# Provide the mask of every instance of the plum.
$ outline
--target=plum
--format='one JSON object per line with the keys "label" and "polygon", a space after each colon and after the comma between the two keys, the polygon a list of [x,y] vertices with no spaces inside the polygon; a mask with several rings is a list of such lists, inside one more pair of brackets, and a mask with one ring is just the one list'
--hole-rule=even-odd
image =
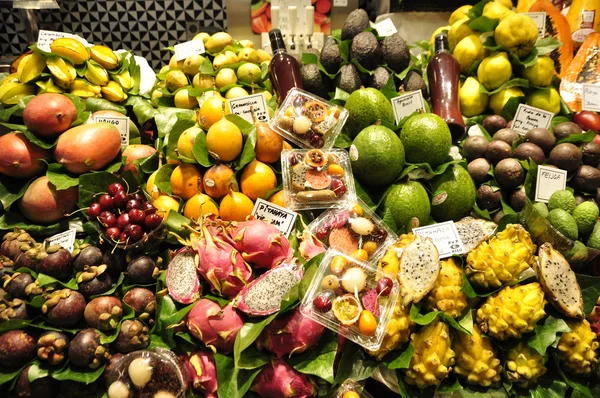
{"label": "plum", "polygon": [[100,340],[101,336],[100,332],[98,330],[90,328],[79,331],[70,343],[68,352],[71,365],[82,368],[96,369],[104,363],[110,356],[109,352],[106,346],[102,345]]}
{"label": "plum", "polygon": [[65,190],[57,190],[55,186],[51,184],[46,176],[42,176],[33,181],[28,187],[20,201],[19,206],[24,216],[34,222],[42,224],[49,224],[59,221],[63,219],[76,208],[78,197],[78,187],[71,187]]}
{"label": "plum", "polygon": [[73,326],[83,318],[86,305],[85,299],[81,293],[68,289],[63,289],[52,293],[42,307],[42,313],[45,314],[49,323],[56,326]]}
{"label": "plum", "polygon": [[35,342],[34,338],[23,330],[12,330],[5,333],[0,336],[0,364],[5,367],[18,367],[22,366],[35,357]]}

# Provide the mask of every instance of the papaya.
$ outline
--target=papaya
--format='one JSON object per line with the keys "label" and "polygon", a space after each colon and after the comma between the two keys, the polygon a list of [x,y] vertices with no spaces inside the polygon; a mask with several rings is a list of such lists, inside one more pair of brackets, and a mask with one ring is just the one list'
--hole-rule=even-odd
{"label": "papaya", "polygon": [[582,84],[595,84],[600,83],[600,65],[598,52],[600,52],[600,33],[595,32],[590,34],[582,44],[573,60],[566,71],[560,85],[560,93],[562,98],[568,106],[574,112],[579,112],[582,108]]}
{"label": "papaya", "polygon": [[563,43],[560,47],[548,54],[554,61],[556,72],[561,79],[564,75],[573,58],[573,41],[571,36],[571,32],[568,21],[562,13],[548,0],[538,0],[529,8],[529,12],[546,12],[545,37],[552,37]]}

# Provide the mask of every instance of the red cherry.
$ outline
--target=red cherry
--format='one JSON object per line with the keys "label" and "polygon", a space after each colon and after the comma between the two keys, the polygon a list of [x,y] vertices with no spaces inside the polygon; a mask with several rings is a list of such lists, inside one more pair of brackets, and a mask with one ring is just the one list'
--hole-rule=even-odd
{"label": "red cherry", "polygon": [[125,191],[125,189],[123,185],[119,183],[112,183],[114,184],[110,184],[108,188],[108,193],[113,196],[114,196],[119,192]]}
{"label": "red cherry", "polygon": [[115,204],[112,196],[108,194],[105,194],[100,197],[99,202],[103,210],[111,210],[113,209]]}
{"label": "red cherry", "polygon": [[127,242],[128,236],[124,233],[126,232],[121,232],[119,238],[119,242],[123,243]]}
{"label": "red cherry", "polygon": [[152,214],[156,213],[157,210],[156,207],[154,207],[152,203],[148,202],[144,202],[142,205],[142,211],[143,209],[146,214]]}
{"label": "red cherry", "polygon": [[128,213],[124,213],[120,215],[117,220],[117,226],[122,230],[126,227],[131,223],[130,217]]}
{"label": "red cherry", "polygon": [[153,230],[159,227],[162,222],[162,217],[159,215],[154,213],[146,216],[144,222],[145,226],[150,230]]}
{"label": "red cherry", "polygon": [[145,199],[144,195],[138,192],[132,195],[132,199],[134,199],[141,203],[145,201]]}
{"label": "red cherry", "polygon": [[378,295],[386,297],[387,295],[388,297],[391,292],[393,287],[393,282],[390,278],[386,277],[382,277],[377,283],[376,288]]}
{"label": "red cherry", "polygon": [[129,239],[130,242],[135,242],[139,241],[142,237],[143,235],[143,231],[141,227],[141,226],[134,224],[130,224],[123,231]]}
{"label": "red cherry", "polygon": [[127,201],[125,209],[127,210],[125,211],[129,211],[133,209],[142,209],[142,207],[141,202],[135,199],[131,199]]}
{"label": "red cherry", "polygon": [[112,240],[118,240],[120,236],[121,232],[119,228],[115,227],[113,227],[106,229],[106,233],[105,231],[107,237]]}
{"label": "red cherry", "polygon": [[324,313],[330,311],[332,307],[332,302],[328,294],[320,294],[314,298],[313,303],[313,307],[318,311]]}
{"label": "red cherry", "polygon": [[105,228],[109,228],[114,227],[117,225],[117,217],[112,213],[108,211],[103,211],[98,218],[98,220]]}
{"label": "red cherry", "polygon": [[124,191],[118,191],[113,197],[114,202],[115,206],[121,209],[123,209],[126,205],[129,199],[129,195]]}
{"label": "red cherry", "polygon": [[91,218],[95,218],[99,216],[102,212],[102,208],[100,204],[100,203],[95,202],[90,205],[91,206],[87,209],[86,214]]}
{"label": "red cherry", "polygon": [[128,212],[129,216],[129,220],[130,219],[132,223],[139,224],[144,222],[146,215],[143,210],[137,209],[132,209]]}
{"label": "red cherry", "polygon": [[330,186],[331,190],[339,197],[343,195],[347,192],[347,188],[343,180],[337,179],[333,179]]}

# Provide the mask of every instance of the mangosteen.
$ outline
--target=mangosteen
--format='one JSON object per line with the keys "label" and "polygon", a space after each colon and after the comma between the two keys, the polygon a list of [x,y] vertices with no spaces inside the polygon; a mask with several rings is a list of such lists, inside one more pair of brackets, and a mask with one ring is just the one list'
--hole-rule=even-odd
{"label": "mangosteen", "polygon": [[499,130],[493,135],[493,141],[497,141],[498,140],[503,141],[510,145],[512,145],[514,141],[515,141],[521,137],[519,133],[512,129],[508,128],[504,128]]}
{"label": "mangosteen", "polygon": [[73,266],[76,271],[79,272],[83,271],[86,265],[89,266],[98,266],[102,264],[103,256],[102,251],[98,248],[94,246],[90,245],[83,245],[80,247],[80,251],[73,261]]}
{"label": "mangosteen", "polygon": [[32,294],[36,295],[41,294],[42,290],[35,282],[34,278],[28,273],[22,273],[16,272],[10,276],[6,275],[5,277],[4,288],[9,295],[13,298],[25,299],[28,295]]}
{"label": "mangosteen", "polygon": [[472,136],[467,138],[464,142],[462,150],[463,156],[470,162],[477,158],[483,157],[485,155],[485,151],[488,144],[488,140],[482,136]]}
{"label": "mangosteen", "polygon": [[594,141],[586,143],[581,146],[582,156],[582,160],[583,164],[591,166],[596,167],[600,164],[600,144]]}
{"label": "mangosteen", "polygon": [[509,205],[516,211],[521,211],[525,206],[527,201],[527,197],[526,192],[524,187],[520,187],[522,188],[515,190],[510,194],[509,201]]}
{"label": "mangosteen", "polygon": [[576,190],[586,192],[592,193],[596,191],[600,186],[600,170],[594,167],[586,165],[581,165],[577,170],[573,179],[573,185]]}
{"label": "mangosteen", "polygon": [[557,125],[554,129],[554,135],[557,142],[574,134],[581,134],[582,130],[576,123],[570,122],[564,122]]}
{"label": "mangosteen", "polygon": [[95,369],[102,365],[110,356],[109,352],[106,346],[102,345],[100,340],[101,336],[100,332],[95,329],[89,328],[79,331],[69,345],[68,354],[70,363],[77,367]]}
{"label": "mangosteen", "polygon": [[125,252],[118,250],[113,253],[112,249],[105,252],[102,259],[102,263],[107,265],[108,272],[113,278],[117,278],[125,270],[127,265],[126,256]]}
{"label": "mangosteen", "polygon": [[79,292],[68,289],[63,289],[52,293],[42,307],[42,313],[45,314],[49,323],[56,326],[73,326],[83,318],[86,305],[85,298]]}
{"label": "mangosteen", "polygon": [[112,277],[107,273],[107,264],[102,264],[98,266],[93,266],[85,265],[84,271],[79,276],[77,280],[78,284],[78,290],[87,298],[104,293],[111,289],[112,285]]}
{"label": "mangosteen", "polygon": [[537,145],[533,143],[529,142],[525,142],[518,145],[514,153],[514,157],[520,160],[524,160],[528,161],[529,158],[533,159],[534,162],[539,165],[543,164],[545,157],[544,151]]}
{"label": "mangosteen", "polygon": [[14,387],[14,391],[16,394],[17,398],[53,398],[57,396],[58,392],[58,382],[52,378],[48,376],[40,378],[36,378],[32,381],[29,381],[29,372],[31,368],[31,364],[23,370],[19,376]]}
{"label": "mangosteen", "polygon": [[99,383],[97,381],[89,384],[87,384],[70,380],[65,380],[60,382],[60,388],[61,396],[65,398],[84,398],[95,397],[99,387]]}
{"label": "mangosteen", "polygon": [[493,164],[497,164],[498,162],[511,156],[512,152],[511,146],[505,142],[500,140],[496,140],[489,143],[486,148],[485,154],[485,158]]}
{"label": "mangosteen", "polygon": [[508,158],[501,161],[496,165],[494,173],[496,181],[502,188],[509,189],[515,189],[525,181],[525,173],[522,166],[518,160],[512,158]]}
{"label": "mangosteen", "polygon": [[102,376],[103,378],[104,383],[108,383],[110,379],[113,370],[123,356],[121,353],[115,353],[113,354],[112,354],[108,361]]}
{"label": "mangosteen", "polygon": [[20,299],[14,299],[11,301],[3,300],[0,303],[0,323],[10,320],[26,320],[30,318],[27,308],[26,302]]}
{"label": "mangosteen", "polygon": [[3,242],[0,246],[0,254],[5,256],[14,261],[19,253],[29,250],[35,243],[35,241],[28,233],[21,229],[15,228],[15,230],[6,234],[3,238]]}
{"label": "mangosteen", "polygon": [[5,333],[0,336],[0,364],[4,367],[21,367],[35,357],[35,339],[23,330],[12,330]]}
{"label": "mangosteen", "polygon": [[478,186],[492,177],[488,174],[491,169],[490,163],[484,158],[479,158],[474,160],[469,163],[467,169],[471,177],[477,186]]}
{"label": "mangosteen", "polygon": [[96,328],[105,331],[110,330],[114,330],[117,326],[123,315],[122,303],[117,297],[111,296],[101,296],[90,301],[85,307],[84,316],[87,323],[90,327]]}
{"label": "mangosteen", "polygon": [[114,349],[121,353],[127,353],[138,350],[145,349],[149,344],[149,332],[148,327],[138,320],[126,320],[122,322],[119,334],[113,345]]}
{"label": "mangosteen", "polygon": [[69,339],[65,333],[54,331],[46,331],[37,339],[37,354],[39,359],[54,366],[58,365],[65,360],[68,351]]}
{"label": "mangosteen", "polygon": [[579,166],[581,162],[582,158],[582,153],[579,147],[573,144],[569,143],[563,143],[556,146],[551,152],[549,158],[549,163],[556,166],[561,169],[571,172],[575,171]]}
{"label": "mangosteen", "polygon": [[482,120],[482,125],[489,134],[493,136],[498,131],[507,127],[507,122],[502,116],[496,115],[491,115]]}
{"label": "mangosteen", "polygon": [[15,259],[15,269],[23,268],[27,268],[33,270],[37,270],[37,267],[40,260],[37,255],[43,250],[43,244],[39,243],[34,243],[31,248],[25,251],[18,254]]}
{"label": "mangosteen", "polygon": [[8,272],[12,272],[14,269],[14,262],[7,257],[3,255],[0,255],[0,278],[3,278],[5,274],[6,276]]}
{"label": "mangosteen", "polygon": [[502,193],[500,189],[493,190],[495,189],[488,185],[482,185],[478,188],[476,197],[477,205],[482,209],[492,211],[498,209],[501,205],[501,201]]}
{"label": "mangosteen", "polygon": [[526,133],[524,138],[525,142],[530,142],[535,144],[539,146],[544,152],[547,157],[554,146],[556,143],[556,138],[549,130],[541,128],[534,128]]}
{"label": "mangosteen", "polygon": [[500,210],[494,214],[492,218],[492,221],[497,224],[499,224],[501,220],[504,216],[505,215],[503,211],[504,210]]}
{"label": "mangosteen", "polygon": [[37,272],[42,273],[61,280],[68,278],[70,276],[72,269],[72,257],[70,252],[58,245],[52,245],[42,251],[38,254],[39,262],[37,265]]}
{"label": "mangosteen", "polygon": [[133,308],[136,316],[144,322],[148,322],[154,316],[156,304],[156,299],[154,293],[148,289],[136,287],[128,291],[123,298],[123,302]]}
{"label": "mangosteen", "polygon": [[127,275],[131,283],[136,284],[142,284],[142,285],[154,283],[159,274],[160,271],[155,262],[151,257],[144,255],[140,255],[130,262],[127,267]]}

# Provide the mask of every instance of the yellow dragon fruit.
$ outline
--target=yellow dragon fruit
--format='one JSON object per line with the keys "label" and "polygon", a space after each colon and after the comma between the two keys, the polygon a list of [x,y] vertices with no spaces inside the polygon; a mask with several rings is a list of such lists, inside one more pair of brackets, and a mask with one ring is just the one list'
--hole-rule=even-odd
{"label": "yellow dragon fruit", "polygon": [[439,385],[448,375],[454,362],[455,353],[451,347],[451,342],[448,325],[438,320],[437,320],[424,328],[421,332],[411,335],[411,342],[414,350],[409,367],[405,372],[405,381],[411,385],[415,385],[421,389]]}
{"label": "yellow dragon fruit", "polygon": [[410,309],[403,307],[398,299],[394,310],[392,316],[387,325],[381,346],[377,351],[369,351],[369,354],[379,360],[380,360],[388,353],[395,349],[399,348],[408,341],[414,324],[410,317]]}
{"label": "yellow dragon fruit", "polygon": [[386,275],[391,278],[397,278],[399,269],[400,262],[400,258],[403,250],[407,245],[413,241],[414,237],[413,232],[408,234],[402,234],[396,242],[389,246],[386,252],[383,257],[379,260],[378,264],[378,268]]}
{"label": "yellow dragon fruit", "polygon": [[590,324],[587,320],[568,320],[567,323],[572,332],[568,333],[563,333],[558,343],[558,355],[560,366],[566,371],[573,374],[583,376],[589,376],[597,363],[598,359],[596,351],[599,347],[596,334],[592,330]]}
{"label": "yellow dragon fruit", "polygon": [[468,306],[466,294],[461,290],[463,285],[462,272],[461,268],[456,263],[452,257],[445,260],[441,261],[441,270],[432,290],[427,297],[427,308],[430,310],[439,310],[454,318],[460,316],[462,312]]}
{"label": "yellow dragon fruit", "polygon": [[467,383],[483,387],[487,387],[500,381],[502,368],[500,361],[497,357],[495,349],[492,342],[489,338],[483,337],[481,331],[477,325],[473,325],[472,336],[466,333],[458,332],[453,340],[452,347],[456,354],[456,363],[454,368],[454,372],[461,377],[466,379]]}
{"label": "yellow dragon fruit", "polygon": [[544,297],[544,293],[539,283],[535,282],[526,285],[508,286],[504,288],[496,294],[489,297],[485,302],[477,311],[477,321],[483,332],[488,333],[493,337],[499,340],[505,340],[509,338],[520,338],[524,333],[528,333],[534,330],[537,322],[545,316],[544,308],[546,301]]}
{"label": "yellow dragon fruit", "polygon": [[518,280],[519,275],[530,267],[535,261],[534,255],[536,247],[532,242],[529,233],[519,224],[509,224],[504,231],[499,233],[487,242],[483,242],[467,255],[467,266],[465,270],[472,284],[482,289],[494,289]]}
{"label": "yellow dragon fruit", "polygon": [[545,374],[547,370],[545,365],[549,357],[542,355],[522,342],[519,342],[517,345],[509,350],[506,355],[506,370],[508,378],[515,385],[522,388],[527,388],[536,385],[538,378]]}

